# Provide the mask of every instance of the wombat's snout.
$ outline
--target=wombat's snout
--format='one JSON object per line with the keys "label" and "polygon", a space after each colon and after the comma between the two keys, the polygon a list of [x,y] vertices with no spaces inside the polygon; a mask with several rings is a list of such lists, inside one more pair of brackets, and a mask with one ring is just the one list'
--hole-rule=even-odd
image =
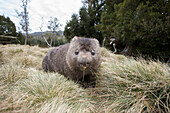
{"label": "wombat's snout", "polygon": [[92,59],[87,56],[82,56],[82,57],[78,59],[78,64],[81,69],[85,69],[89,67],[90,67]]}

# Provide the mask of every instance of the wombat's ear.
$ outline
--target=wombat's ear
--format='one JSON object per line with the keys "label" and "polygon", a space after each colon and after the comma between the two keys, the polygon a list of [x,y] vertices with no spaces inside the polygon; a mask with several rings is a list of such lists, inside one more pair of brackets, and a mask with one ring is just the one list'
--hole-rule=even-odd
{"label": "wombat's ear", "polygon": [[92,40],[94,40],[99,46],[99,41],[97,39],[93,38]]}
{"label": "wombat's ear", "polygon": [[81,37],[76,36],[75,35],[71,41],[74,41],[79,39]]}

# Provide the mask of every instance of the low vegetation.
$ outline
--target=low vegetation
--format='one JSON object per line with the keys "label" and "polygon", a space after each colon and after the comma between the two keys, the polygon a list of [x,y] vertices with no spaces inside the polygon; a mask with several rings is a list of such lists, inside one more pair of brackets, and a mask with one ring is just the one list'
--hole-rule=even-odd
{"label": "low vegetation", "polygon": [[57,73],[46,73],[42,71],[41,64],[43,58],[49,49],[50,48],[40,48],[36,46],[6,45],[0,45],[0,108],[0,112],[28,112],[51,113],[66,113],[64,112],[73,113],[109,113],[114,112],[121,113],[142,113],[149,112],[153,113],[158,112],[170,112],[170,102],[169,98],[170,92],[170,69],[167,64],[164,64],[158,61],[157,62],[151,61],[147,61],[141,58],[136,59],[130,58],[120,55],[116,55],[104,48],[102,50],[103,62],[97,75],[97,84],[95,88],[88,88],[84,89],[76,83],[70,80],[68,80],[63,76]]}

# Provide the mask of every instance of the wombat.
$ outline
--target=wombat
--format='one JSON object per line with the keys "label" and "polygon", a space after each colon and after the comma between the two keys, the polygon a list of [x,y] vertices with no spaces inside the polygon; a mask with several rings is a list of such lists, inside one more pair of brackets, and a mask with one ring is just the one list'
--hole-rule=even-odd
{"label": "wombat", "polygon": [[101,51],[98,40],[94,39],[79,37],[75,36],[71,41],[71,43],[70,43],[53,48],[52,50],[48,52],[46,56],[44,58],[42,63],[42,67],[44,71],[57,72],[63,75],[68,78],[80,83],[84,87],[95,87],[95,85],[96,77],[94,73],[97,71],[101,63]]}

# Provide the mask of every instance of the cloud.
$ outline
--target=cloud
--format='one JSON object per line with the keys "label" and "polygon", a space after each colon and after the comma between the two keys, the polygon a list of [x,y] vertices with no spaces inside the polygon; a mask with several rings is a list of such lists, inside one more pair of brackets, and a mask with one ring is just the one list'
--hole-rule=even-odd
{"label": "cloud", "polygon": [[4,15],[6,17],[10,17],[10,19],[14,22],[16,26],[19,26],[19,20],[15,11],[15,8],[16,10],[19,6],[20,4],[19,1],[21,0],[14,0],[16,1],[12,0],[13,1],[9,0],[0,0],[0,15]]}
{"label": "cloud", "polygon": [[[69,21],[73,13],[78,13],[79,10],[82,5],[81,0],[32,0],[29,5],[30,13],[30,26],[35,26],[31,28],[35,30],[35,31],[39,31],[39,28],[42,22],[41,18],[43,17],[44,19],[44,23],[47,24],[47,23],[50,19],[50,17],[57,17],[60,23],[61,24],[62,24],[61,30],[64,30],[64,27],[68,19]],[[43,26],[47,28],[46,26],[45,25]],[[36,26],[35,24],[36,22]]]}
{"label": "cloud", "polygon": [[[44,19],[44,30],[47,30],[47,23],[50,19],[50,17],[57,17],[60,23],[61,24],[62,24],[61,30],[64,30],[64,26],[66,25],[67,20],[70,20],[73,13],[78,13],[83,4],[82,4],[81,0],[31,0],[28,4],[29,17],[30,27],[32,30],[32,32],[37,32],[41,30],[39,28],[42,22],[41,18],[43,17]],[[17,25],[15,26],[19,26],[19,20],[15,11],[15,9],[20,10],[21,8],[20,6],[22,5],[21,0],[0,0],[0,12],[1,16],[3,14],[6,16],[10,17],[12,21]]]}

